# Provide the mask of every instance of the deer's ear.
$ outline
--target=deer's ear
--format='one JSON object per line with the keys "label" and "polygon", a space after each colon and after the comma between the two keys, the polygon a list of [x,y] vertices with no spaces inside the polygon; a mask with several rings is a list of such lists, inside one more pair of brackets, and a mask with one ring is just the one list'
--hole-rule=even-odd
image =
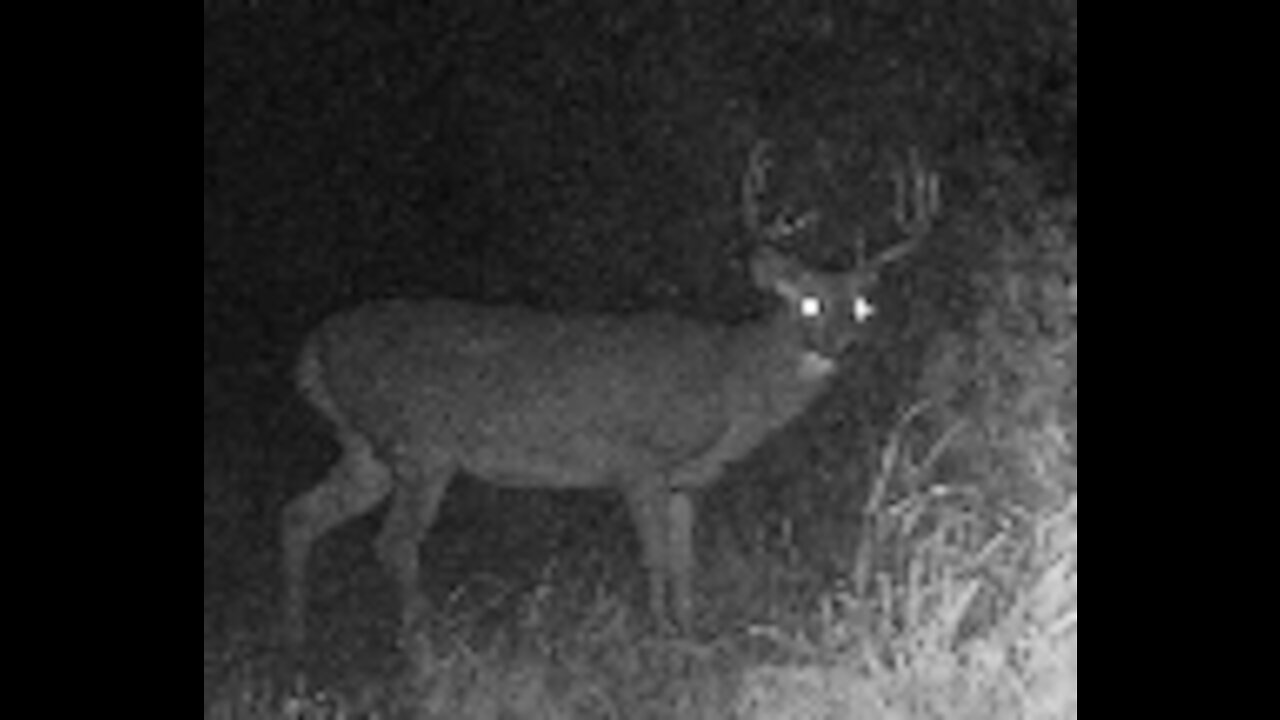
{"label": "deer's ear", "polygon": [[759,288],[783,294],[787,294],[789,288],[794,293],[794,277],[796,272],[792,263],[775,249],[765,246],[756,251],[753,255],[750,262],[753,283]]}

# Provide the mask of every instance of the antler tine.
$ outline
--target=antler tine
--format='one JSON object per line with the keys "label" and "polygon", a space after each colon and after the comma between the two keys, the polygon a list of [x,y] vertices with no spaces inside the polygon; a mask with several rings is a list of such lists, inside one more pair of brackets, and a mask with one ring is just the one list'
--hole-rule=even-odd
{"label": "antler tine", "polygon": [[768,153],[771,143],[766,140],[757,140],[751,149],[747,166],[742,177],[740,191],[744,226],[753,234],[766,232],[760,227],[760,210],[758,198],[766,185],[768,166]]}
{"label": "antler tine", "polygon": [[821,215],[817,210],[809,210],[796,219],[791,219],[781,216],[766,225],[762,223],[759,199],[767,187],[767,175],[771,163],[768,154],[772,146],[771,141],[761,139],[753,145],[741,185],[744,224],[751,233],[759,236],[768,242],[776,242],[795,234],[815,223]]}
{"label": "antler tine", "polygon": [[912,238],[918,238],[928,233],[932,226],[933,217],[939,212],[941,204],[940,187],[937,173],[931,172],[921,159],[921,154],[918,147],[912,146],[908,152],[908,160],[897,168],[894,173],[895,195],[894,213],[896,221]]}

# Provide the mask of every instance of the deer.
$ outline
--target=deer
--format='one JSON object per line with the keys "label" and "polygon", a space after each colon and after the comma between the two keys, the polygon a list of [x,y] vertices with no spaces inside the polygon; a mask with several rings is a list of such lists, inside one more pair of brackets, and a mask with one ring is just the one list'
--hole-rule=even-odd
{"label": "deer", "polygon": [[324,321],[304,342],[294,374],[299,394],[329,425],[341,453],[319,484],[286,504],[282,514],[285,633],[295,646],[306,640],[307,560],[318,540],[336,528],[387,503],[388,510],[375,540],[376,555],[399,587],[401,637],[408,633],[426,608],[419,555],[453,479],[462,473],[503,487],[535,489],[608,488],[622,494],[638,535],[648,582],[649,612],[661,626],[688,629],[694,620],[694,494],[805,411],[827,387],[874,312],[869,296],[883,268],[910,252],[914,242],[903,242],[848,271],[814,270],[777,246],[803,222],[760,223],[754,197],[763,183],[765,161],[755,154],[743,181],[744,221],[763,236],[748,262],[753,286],[773,297],[774,308],[762,318],[742,324],[712,323],[663,312],[612,314],[554,314],[511,306],[493,306],[448,300],[383,300],[360,306]]}

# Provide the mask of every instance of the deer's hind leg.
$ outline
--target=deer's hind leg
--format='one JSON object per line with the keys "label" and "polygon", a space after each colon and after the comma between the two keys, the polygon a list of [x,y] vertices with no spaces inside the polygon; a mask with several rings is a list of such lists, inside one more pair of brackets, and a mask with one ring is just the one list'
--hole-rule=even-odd
{"label": "deer's hind leg", "polygon": [[336,528],[370,511],[391,494],[395,483],[391,469],[378,457],[372,445],[362,436],[350,430],[338,429],[337,439],[341,447],[341,455],[318,486],[288,503],[283,512],[281,538],[285,588],[285,631],[290,642],[298,647],[305,641],[307,601],[307,568],[309,557],[316,542]]}
{"label": "deer's hind leg", "polygon": [[435,520],[456,468],[448,460],[436,461],[396,462],[396,484],[385,520],[376,542],[377,553],[381,563],[397,584],[400,604],[399,638],[402,642],[410,639],[411,633],[427,605],[421,582],[421,548]]}

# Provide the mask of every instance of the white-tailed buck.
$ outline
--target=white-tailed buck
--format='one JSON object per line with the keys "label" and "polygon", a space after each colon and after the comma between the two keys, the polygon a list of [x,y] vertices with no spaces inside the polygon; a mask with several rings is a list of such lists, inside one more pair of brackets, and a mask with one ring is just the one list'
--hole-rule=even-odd
{"label": "white-tailed buck", "polygon": [[380,301],[330,319],[311,335],[301,354],[296,379],[301,393],[331,424],[342,455],[319,486],[288,504],[283,517],[286,625],[294,642],[302,640],[306,607],[306,564],[314,543],[332,529],[392,500],[377,542],[379,557],[399,583],[405,630],[423,606],[418,554],[452,478],[461,472],[504,486],[522,488],[614,488],[625,497],[640,536],[654,616],[687,627],[693,614],[693,511],[686,492],[715,481],[730,461],[740,458],[801,412],[821,392],[870,313],[867,295],[885,263],[904,254],[908,245],[899,246],[847,273],[819,273],[765,244],[749,261],[754,284],[778,299],[776,310],[758,321],[738,326],[707,324],[666,314],[561,316],[455,302]]}

